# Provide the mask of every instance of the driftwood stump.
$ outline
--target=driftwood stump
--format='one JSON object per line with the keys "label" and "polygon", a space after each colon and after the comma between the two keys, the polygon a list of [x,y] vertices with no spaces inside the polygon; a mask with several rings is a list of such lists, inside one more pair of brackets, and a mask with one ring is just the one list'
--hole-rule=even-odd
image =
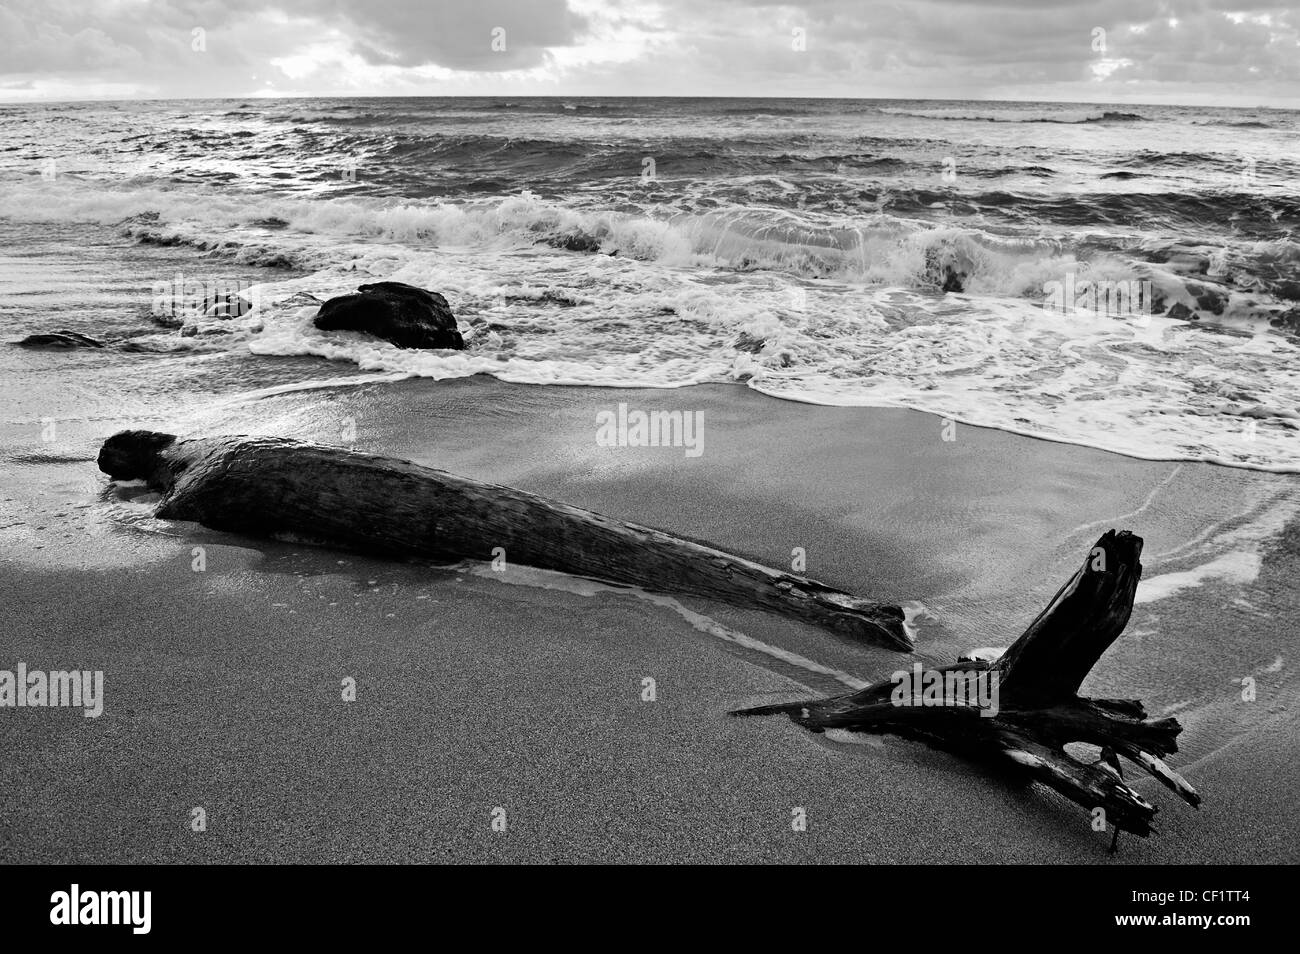
{"label": "driftwood stump", "polygon": [[773,569],[700,543],[509,488],[476,481],[405,461],[285,439],[231,436],[186,440],[154,432],[125,430],[106,441],[99,455],[99,468],[116,479],[142,479],[163,495],[156,514],[159,518],[194,521],[214,529],[256,536],[293,535],[331,545],[391,556],[428,558],[442,561],[491,560],[501,551],[509,562],[662,592],[691,594],[779,614],[894,649],[911,651],[901,607],[859,598],[811,579]]}
{"label": "driftwood stump", "polygon": [[[1157,809],[1122,781],[1116,754],[1132,760],[1195,807],[1201,799],[1188,783],[1164,763],[1163,757],[1175,751],[1181,727],[1175,718],[1149,720],[1139,700],[1084,699],[1076,694],[1087,673],[1127,625],[1141,572],[1141,537],[1111,530],[1100,538],[1082,565],[1022,636],[994,661],[963,656],[954,666],[902,674],[855,692],[821,700],[772,705],[737,711],[735,715],[787,714],[796,723],[817,732],[833,728],[907,736],[962,754],[1000,761],[1050,786],[1086,809],[1103,808],[1105,821],[1117,829],[1147,836]],[[1090,765],[1071,756],[1063,747],[1073,741],[1101,746],[1101,758]]]}

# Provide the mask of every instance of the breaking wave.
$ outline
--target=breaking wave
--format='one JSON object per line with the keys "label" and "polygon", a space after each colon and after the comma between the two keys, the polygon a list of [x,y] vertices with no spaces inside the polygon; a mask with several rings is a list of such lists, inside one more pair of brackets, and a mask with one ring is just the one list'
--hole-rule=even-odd
{"label": "breaking wave", "polygon": [[[124,234],[142,243],[191,246],[250,264],[318,269],[352,257],[358,244],[393,243],[418,249],[450,246],[501,249],[541,246],[583,255],[611,256],[678,267],[708,267],[740,272],[779,272],[798,279],[839,280],[925,291],[956,290],[972,295],[1041,298],[1046,284],[1089,268],[1093,279],[1151,282],[1156,314],[1172,310],[1185,319],[1300,328],[1293,298],[1300,293],[1292,275],[1300,263],[1300,243],[1285,237],[1262,238],[1228,256],[1211,247],[1146,242],[1135,248],[1101,240],[1068,242],[1054,236],[1012,235],[904,214],[927,206],[924,191],[896,197],[889,210],[849,216],[809,213],[801,210],[739,207],[693,212],[577,208],[530,194],[456,202],[395,203],[387,200],[282,198],[250,203],[242,197],[159,188],[110,190],[63,185],[56,191],[36,186],[0,197],[0,214],[39,221],[89,221],[120,225]],[[1103,223],[1109,214],[1169,219],[1212,214],[1213,197],[1142,195],[1124,204],[1124,197],[1097,196],[1090,213]],[[1057,221],[1071,222],[1068,196],[1019,199],[1019,208],[1050,205]],[[1277,220],[1269,213],[1286,199],[1261,199],[1257,216],[1266,223]],[[1015,195],[982,193],[970,202],[1013,204]],[[1238,223],[1250,222],[1249,203],[1237,207]]]}

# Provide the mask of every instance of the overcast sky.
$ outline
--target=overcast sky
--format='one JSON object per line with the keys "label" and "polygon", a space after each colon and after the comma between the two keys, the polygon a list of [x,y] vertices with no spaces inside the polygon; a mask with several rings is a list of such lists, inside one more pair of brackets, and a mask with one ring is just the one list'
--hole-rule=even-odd
{"label": "overcast sky", "polygon": [[1300,106],[1300,14],[1294,6],[1228,0],[804,0],[214,0],[0,0],[0,100],[286,95],[733,95],[955,98]]}

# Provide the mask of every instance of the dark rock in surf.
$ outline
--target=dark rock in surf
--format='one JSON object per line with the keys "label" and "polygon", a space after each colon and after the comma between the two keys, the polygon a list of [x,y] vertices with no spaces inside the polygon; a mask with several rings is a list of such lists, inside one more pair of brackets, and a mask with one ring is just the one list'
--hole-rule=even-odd
{"label": "dark rock in surf", "polygon": [[962,293],[966,282],[969,272],[960,268],[958,264],[967,264],[966,257],[949,244],[927,248],[925,260],[927,277],[945,293]]}
{"label": "dark rock in surf", "polygon": [[1290,301],[1300,301],[1300,281],[1284,281],[1273,284],[1270,290],[1277,298]]}
{"label": "dark rock in surf", "polygon": [[104,343],[89,336],[68,330],[59,330],[54,332],[31,335],[17,342],[18,346],[32,349],[51,350],[69,350],[77,348],[101,348],[105,347]]}
{"label": "dark rock in surf", "polygon": [[254,310],[254,299],[226,282],[204,283],[184,283],[177,281],[156,291],[148,313],[149,319],[158,326],[170,329],[192,328],[191,321],[230,320],[244,317]]}
{"label": "dark rock in surf", "polygon": [[553,237],[547,242],[554,247],[563,250],[584,253],[593,253],[601,251],[601,241],[595,237],[582,232]]}
{"label": "dark rock in surf", "polygon": [[1220,315],[1224,312],[1226,304],[1226,293],[1198,283],[1189,282],[1186,286],[1195,299],[1199,309],[1215,315]]}
{"label": "dark rock in surf", "polygon": [[363,332],[388,341],[403,349],[464,349],[464,342],[448,302],[442,295],[400,282],[380,282],[360,286],[357,293],[331,298],[322,305],[314,321],[315,326],[322,330],[345,330]]}
{"label": "dark rock in surf", "polygon": [[1279,314],[1275,315],[1269,320],[1270,326],[1292,332],[1300,333],[1300,308],[1292,308]]}
{"label": "dark rock in surf", "polygon": [[1170,307],[1166,316],[1171,319],[1185,321],[1195,321],[1198,317],[1196,313],[1186,305],[1181,302],[1177,302]]}

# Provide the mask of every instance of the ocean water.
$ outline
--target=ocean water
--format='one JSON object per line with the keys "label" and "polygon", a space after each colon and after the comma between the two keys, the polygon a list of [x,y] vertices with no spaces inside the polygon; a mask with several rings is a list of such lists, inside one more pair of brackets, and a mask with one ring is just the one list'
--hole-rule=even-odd
{"label": "ocean water", "polygon": [[[8,389],[9,422],[168,421],[186,409],[284,388],[418,376],[443,379],[483,373],[521,384],[675,388],[726,381],[784,399],[825,404],[919,408],[955,420],[1138,456],[1297,472],[1300,459],[1300,111],[900,101],[694,99],[356,99],[67,104],[0,107],[0,315],[12,337],[66,327],[106,340],[105,350],[50,355],[0,348],[0,372],[24,385]],[[443,292],[460,320],[466,352],[418,352],[311,325],[318,301],[387,278]],[[238,288],[249,304],[230,313],[158,314],[158,287]]]}

